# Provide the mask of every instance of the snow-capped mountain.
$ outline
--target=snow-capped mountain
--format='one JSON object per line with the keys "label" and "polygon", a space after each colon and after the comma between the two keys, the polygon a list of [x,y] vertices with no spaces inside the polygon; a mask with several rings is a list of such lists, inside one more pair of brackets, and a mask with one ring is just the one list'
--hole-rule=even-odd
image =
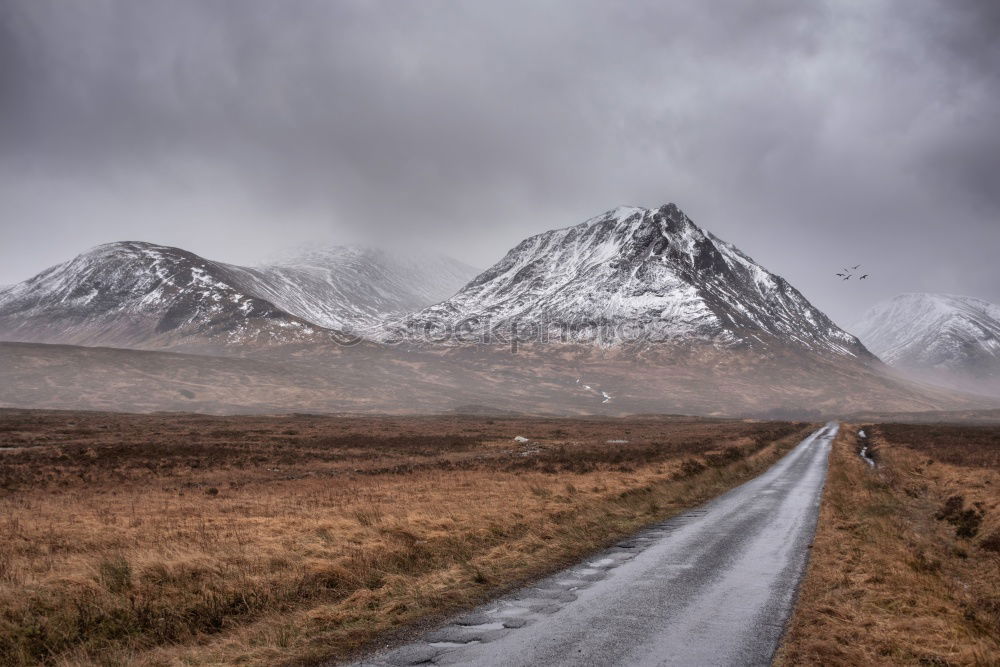
{"label": "snow-capped mountain", "polygon": [[381,251],[352,248],[329,248],[274,266],[248,268],[208,260],[185,250],[141,242],[122,242],[103,245],[0,292],[0,340],[128,347],[160,347],[186,345],[192,342],[220,345],[294,342],[321,339],[333,330],[370,328],[380,317],[425,306],[453,293],[475,271],[447,258],[405,260]]}
{"label": "snow-capped mountain", "polygon": [[987,380],[1000,378],[1000,306],[972,297],[937,294],[916,293],[901,295],[871,307],[853,329],[865,345],[889,365],[916,371],[938,371]]}
{"label": "snow-capped mountain", "polygon": [[364,247],[336,246],[308,250],[260,267],[230,267],[255,294],[272,302],[282,309],[303,319],[325,327],[363,333],[385,318],[412,312],[450,297],[478,273],[476,269],[444,255],[413,253],[404,254]]}
{"label": "snow-capped mountain", "polygon": [[449,300],[427,308],[387,331],[386,336],[396,337],[406,332],[460,330],[467,341],[469,331],[524,332],[532,328],[546,332],[550,340],[555,336],[577,340],[598,337],[611,343],[628,340],[666,341],[701,340],[724,345],[765,346],[775,340],[815,351],[864,358],[871,357],[856,338],[840,329],[782,278],[767,271],[739,250],[698,227],[673,203],[655,210],[622,206],[572,227],[547,232],[525,240]]}
{"label": "snow-capped mountain", "polygon": [[218,342],[288,341],[313,334],[315,327],[245,289],[231,268],[180,249],[139,242],[122,242],[102,245],[0,292],[0,339],[25,341],[130,347],[169,345],[188,335]]}

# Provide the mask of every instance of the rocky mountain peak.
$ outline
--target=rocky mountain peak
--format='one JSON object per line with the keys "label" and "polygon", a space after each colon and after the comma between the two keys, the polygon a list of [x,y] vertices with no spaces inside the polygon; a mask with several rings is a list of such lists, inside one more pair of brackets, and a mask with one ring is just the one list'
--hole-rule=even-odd
{"label": "rocky mountain peak", "polygon": [[622,339],[621,331],[640,329],[645,342],[696,340],[726,345],[786,344],[841,355],[871,357],[856,338],[841,330],[783,279],[769,272],[740,251],[697,226],[676,204],[667,204],[655,209],[621,206],[574,226],[553,230],[525,239],[492,267],[478,276],[453,298],[415,314],[403,326],[410,330],[451,330],[471,322],[499,331],[528,327],[543,331],[591,331],[596,327],[614,330],[607,340],[611,345]]}

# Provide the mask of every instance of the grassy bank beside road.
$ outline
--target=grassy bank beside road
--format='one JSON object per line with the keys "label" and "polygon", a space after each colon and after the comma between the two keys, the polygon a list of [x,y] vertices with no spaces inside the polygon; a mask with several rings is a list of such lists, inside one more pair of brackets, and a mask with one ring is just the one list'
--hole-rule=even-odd
{"label": "grassy bank beside road", "polygon": [[[834,443],[816,538],[809,566],[793,618],[777,661],[777,665],[1000,665],[1000,426],[883,425],[844,426]],[[877,466],[874,470],[859,457],[858,428],[864,428]]]}

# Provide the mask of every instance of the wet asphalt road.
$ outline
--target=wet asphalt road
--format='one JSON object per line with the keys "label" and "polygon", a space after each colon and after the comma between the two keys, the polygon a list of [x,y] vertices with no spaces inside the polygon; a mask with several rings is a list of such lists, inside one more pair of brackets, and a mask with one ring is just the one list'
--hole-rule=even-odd
{"label": "wet asphalt road", "polygon": [[413,643],[371,656],[360,665],[436,664],[525,666],[586,665],[769,665],[793,606],[795,592],[803,572],[815,528],[830,446],[839,425],[831,422],[798,445],[764,474],[699,507],[646,530],[580,564],[450,622]]}

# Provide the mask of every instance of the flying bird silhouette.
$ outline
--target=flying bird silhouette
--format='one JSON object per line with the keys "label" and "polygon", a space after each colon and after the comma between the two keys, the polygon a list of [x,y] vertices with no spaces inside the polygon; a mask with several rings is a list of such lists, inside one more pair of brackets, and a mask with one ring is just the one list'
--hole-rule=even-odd
{"label": "flying bird silhouette", "polygon": [[847,275],[846,277],[842,278],[842,280],[849,280],[851,277],[851,275]]}
{"label": "flying bird silhouette", "polygon": [[864,274],[858,279],[863,280],[869,277],[869,274]]}
{"label": "flying bird silhouette", "polygon": [[860,264],[852,267],[853,270],[857,270],[861,265]]}

